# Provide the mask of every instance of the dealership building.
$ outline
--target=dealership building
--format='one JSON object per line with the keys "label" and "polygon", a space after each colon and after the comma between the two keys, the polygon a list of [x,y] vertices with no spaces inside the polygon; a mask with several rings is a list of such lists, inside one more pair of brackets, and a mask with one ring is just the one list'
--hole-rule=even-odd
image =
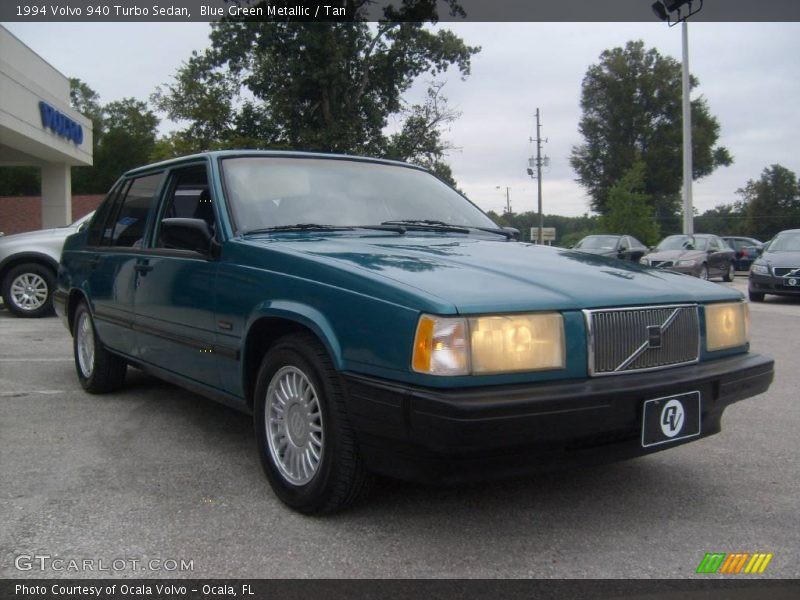
{"label": "dealership building", "polygon": [[92,166],[92,122],[70,107],[70,80],[54,68],[3,27],[0,25],[0,167],[15,166],[32,166],[41,168],[41,227],[52,227],[64,225],[72,221],[71,166]]}

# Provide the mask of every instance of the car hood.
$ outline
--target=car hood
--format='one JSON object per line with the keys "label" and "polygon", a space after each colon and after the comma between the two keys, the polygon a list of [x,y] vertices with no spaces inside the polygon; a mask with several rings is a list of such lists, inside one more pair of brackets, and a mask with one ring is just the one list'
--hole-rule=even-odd
{"label": "car hood", "polygon": [[65,227],[39,230],[7,235],[0,237],[0,242],[5,243],[11,242],[15,243],[19,241],[46,239],[61,237],[65,238],[76,230],[75,228],[69,226]]}
{"label": "car hood", "polygon": [[707,252],[696,250],[666,250],[663,251],[649,253],[644,257],[648,260],[667,261],[690,260],[696,260],[707,256]]}
{"label": "car hood", "polygon": [[[561,310],[648,304],[712,301],[741,298],[740,294],[730,289],[683,275],[641,267],[634,264],[580,252],[522,243],[492,240],[473,236],[379,235],[378,236],[334,235],[295,236],[247,241],[300,256],[367,277],[373,282],[378,279],[407,293],[410,288],[427,301],[427,306],[444,312],[478,313],[496,311]],[[374,284],[363,289],[376,290]]]}
{"label": "car hood", "polygon": [[784,251],[780,252],[767,252],[763,254],[759,262],[765,262],[774,267],[782,267],[787,268],[795,267],[800,268],[800,252],[794,251]]}

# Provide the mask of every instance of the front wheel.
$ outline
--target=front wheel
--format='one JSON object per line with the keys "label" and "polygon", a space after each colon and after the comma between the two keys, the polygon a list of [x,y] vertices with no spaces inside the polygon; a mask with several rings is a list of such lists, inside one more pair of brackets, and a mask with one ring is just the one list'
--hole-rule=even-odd
{"label": "front wheel", "polygon": [[727,272],[723,277],[724,282],[731,282],[734,280],[735,276],[735,268],[733,263],[731,262],[729,265]]}
{"label": "front wheel", "polygon": [[276,495],[288,506],[304,514],[328,513],[343,509],[357,500],[367,490],[369,478],[361,458],[354,433],[347,418],[341,382],[324,347],[311,334],[293,334],[281,338],[266,354],[258,374],[255,389],[254,423],[259,455],[265,473]]}
{"label": "front wheel", "polygon": [[49,315],[52,311],[52,292],[54,285],[55,276],[51,268],[35,263],[26,263],[16,266],[10,270],[2,283],[2,295],[5,303],[11,312],[17,316],[34,318]]}
{"label": "front wheel", "polygon": [[763,302],[765,298],[765,294],[764,293],[760,293],[749,290],[748,291],[749,300],[753,302]]}
{"label": "front wheel", "polygon": [[80,384],[87,391],[91,393],[104,393],[114,391],[123,385],[127,369],[127,365],[125,361],[107,350],[97,335],[91,314],[86,304],[82,301],[77,309],[74,317],[73,336],[73,346],[76,370]]}

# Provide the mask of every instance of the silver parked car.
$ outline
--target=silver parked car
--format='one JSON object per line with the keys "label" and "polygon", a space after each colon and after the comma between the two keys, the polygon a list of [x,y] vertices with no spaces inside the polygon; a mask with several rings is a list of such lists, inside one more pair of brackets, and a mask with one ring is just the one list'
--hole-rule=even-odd
{"label": "silver parked car", "polygon": [[64,243],[67,237],[79,231],[92,218],[93,211],[67,226],[4,236],[0,237],[0,294],[6,307],[15,315],[25,317],[40,317],[52,312],[52,294],[55,284],[57,269]]}

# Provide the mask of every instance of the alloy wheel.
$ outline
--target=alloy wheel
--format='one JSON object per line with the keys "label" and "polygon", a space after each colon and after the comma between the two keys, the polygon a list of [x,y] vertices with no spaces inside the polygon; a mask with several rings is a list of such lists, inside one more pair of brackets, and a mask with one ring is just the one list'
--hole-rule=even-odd
{"label": "alloy wheel", "polygon": [[39,309],[47,302],[49,290],[48,285],[44,278],[36,273],[23,273],[13,280],[10,287],[11,300],[21,311],[32,312]]}
{"label": "alloy wheel", "polygon": [[87,379],[91,377],[94,370],[95,356],[95,343],[93,327],[90,316],[86,311],[80,314],[76,330],[77,356],[81,374]]}
{"label": "alloy wheel", "polygon": [[270,455],[284,479],[292,485],[301,486],[310,482],[318,471],[324,450],[324,437],[322,416],[318,396],[313,384],[305,373],[295,366],[283,366],[273,376],[267,390],[265,418],[265,424]]}

